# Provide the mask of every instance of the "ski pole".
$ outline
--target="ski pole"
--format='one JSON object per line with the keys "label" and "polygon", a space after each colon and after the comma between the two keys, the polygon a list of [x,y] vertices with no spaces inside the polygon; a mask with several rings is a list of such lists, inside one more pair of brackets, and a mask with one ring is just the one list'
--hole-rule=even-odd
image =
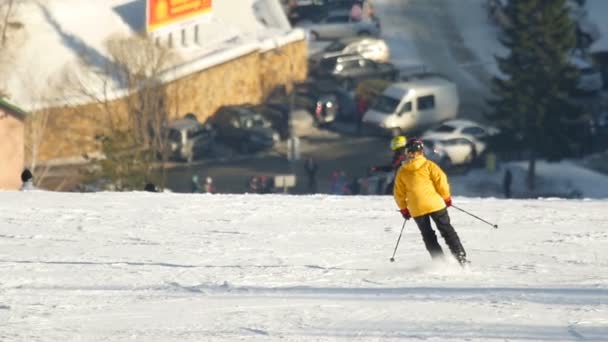
{"label": "ski pole", "polygon": [[469,215],[497,229],[498,227],[498,225],[497,224],[493,224],[471,213],[454,205],[452,205],[450,206]]}
{"label": "ski pole", "polygon": [[393,254],[391,258],[390,257],[390,262],[394,262],[395,260],[394,258],[400,241],[405,225],[407,221],[407,219],[405,219],[398,238]]}

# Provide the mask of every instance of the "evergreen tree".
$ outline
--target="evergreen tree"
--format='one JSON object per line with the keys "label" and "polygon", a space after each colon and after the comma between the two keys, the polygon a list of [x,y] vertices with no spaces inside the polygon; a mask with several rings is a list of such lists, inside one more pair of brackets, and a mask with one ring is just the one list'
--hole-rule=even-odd
{"label": "evergreen tree", "polygon": [[134,132],[129,131],[116,131],[108,136],[100,137],[101,147],[102,152],[106,158],[96,159],[93,160],[93,168],[86,170],[84,174],[89,181],[103,179],[109,182],[109,187],[105,190],[122,191],[128,191],[143,190],[145,184],[153,179],[153,164],[156,160],[155,153],[149,148],[142,147],[141,143],[136,141]]}
{"label": "evergreen tree", "polygon": [[577,146],[577,137],[572,131],[580,125],[581,111],[569,101],[578,81],[578,71],[570,62],[570,55],[576,46],[575,26],[570,18],[566,0],[510,0],[506,7],[506,11],[510,24],[500,41],[510,50],[506,57],[496,57],[502,75],[494,79],[493,89],[495,97],[491,102],[494,111],[489,117],[505,132],[500,136],[499,148],[523,151],[529,156],[528,186],[534,190],[535,166],[536,157],[554,161],[572,155]]}

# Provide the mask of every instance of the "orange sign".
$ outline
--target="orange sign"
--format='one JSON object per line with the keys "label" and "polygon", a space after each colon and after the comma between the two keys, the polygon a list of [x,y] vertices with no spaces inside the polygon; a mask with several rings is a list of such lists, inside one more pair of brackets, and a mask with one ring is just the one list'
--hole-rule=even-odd
{"label": "orange sign", "polygon": [[175,24],[207,14],[212,10],[212,0],[147,0],[147,31],[150,32]]}

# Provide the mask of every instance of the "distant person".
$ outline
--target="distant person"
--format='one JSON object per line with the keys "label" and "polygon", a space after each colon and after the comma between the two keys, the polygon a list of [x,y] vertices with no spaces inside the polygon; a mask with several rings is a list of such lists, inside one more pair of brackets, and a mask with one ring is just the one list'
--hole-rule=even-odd
{"label": "distant person", "polygon": [[367,100],[363,97],[362,97],[358,100],[357,105],[357,120],[356,125],[357,123],[357,133],[362,133],[363,117],[368,108],[368,104]]}
{"label": "distant person", "polygon": [[389,164],[371,167],[371,172],[393,172],[393,178],[387,185],[384,191],[384,194],[392,194],[394,185],[394,178],[399,168],[406,158],[405,147],[408,139],[404,136],[398,136],[391,139],[390,147],[393,152],[392,162]]}
{"label": "distant person", "polygon": [[414,219],[422,235],[425,246],[433,259],[443,258],[443,251],[437,240],[437,236],[431,225],[432,219],[456,260],[463,266],[467,265],[466,253],[456,232],[451,224],[447,208],[452,205],[449,183],[446,175],[438,165],[424,157],[423,142],[415,138],[409,140],[405,148],[408,157],[406,162],[398,170],[395,182],[394,199],[402,215],[405,220]]}
{"label": "distant person", "polygon": [[350,194],[349,184],[348,183],[345,172],[342,170],[336,170],[332,172],[330,179],[330,192],[335,195],[346,195]]}
{"label": "distant person", "polygon": [[504,197],[507,198],[511,198],[511,192],[512,178],[512,174],[510,170],[511,169],[506,169],[503,179],[503,187]]}
{"label": "distant person", "polygon": [[474,142],[470,142],[471,152],[471,160],[469,165],[467,166],[471,167],[476,166],[479,161],[478,156],[477,147],[475,143]]}
{"label": "distant person", "polygon": [[312,157],[308,157],[305,162],[304,166],[307,177],[308,183],[308,189],[309,193],[313,194],[317,192],[317,174],[318,168],[317,164],[313,158]]}
{"label": "distant person", "polygon": [[350,195],[359,195],[361,192],[361,187],[359,182],[359,178],[355,177],[353,178],[352,178],[350,183],[349,184]]}
{"label": "distant person", "polygon": [[204,186],[203,187],[204,192],[206,193],[213,194],[217,192],[213,183],[213,180],[210,176],[206,177]]}
{"label": "distant person", "polygon": [[191,185],[191,192],[194,193],[200,193],[202,192],[202,188],[199,182],[199,180],[198,175],[194,175],[192,176]]}
{"label": "distant person", "polygon": [[344,195],[350,195],[352,194],[350,186],[346,173],[342,170],[339,173],[338,188],[339,186],[339,194]]}
{"label": "distant person", "polygon": [[331,172],[330,179],[330,193],[333,194],[339,194],[339,171],[335,170]]}
{"label": "distant person", "polygon": [[363,11],[362,6],[360,2],[356,2],[352,5],[350,13],[350,17],[352,21],[361,21],[363,16]]}
{"label": "distant person", "polygon": [[144,187],[144,191],[149,192],[158,192],[157,188],[156,187],[154,183],[149,182],[147,183],[146,183]]}
{"label": "distant person", "polygon": [[249,179],[248,186],[248,193],[260,193],[260,182],[258,177],[257,176],[253,176]]}
{"label": "distant person", "polygon": [[26,169],[23,170],[21,174],[21,178],[22,184],[20,188],[21,191],[26,191],[37,190],[37,189],[34,184],[33,175],[30,170],[26,168]]}
{"label": "distant person", "polygon": [[374,12],[371,4],[369,0],[364,0],[362,4],[362,19],[364,20],[368,20],[374,17]]}
{"label": "distant person", "polygon": [[260,177],[260,188],[259,192],[263,194],[272,192],[271,191],[271,188],[270,183],[267,176],[264,175]]}

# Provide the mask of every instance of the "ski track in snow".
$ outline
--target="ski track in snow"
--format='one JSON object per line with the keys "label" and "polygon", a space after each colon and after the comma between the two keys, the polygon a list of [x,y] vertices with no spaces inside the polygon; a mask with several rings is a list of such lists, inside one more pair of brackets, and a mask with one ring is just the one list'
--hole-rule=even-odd
{"label": "ski track in snow", "polygon": [[388,262],[403,222],[395,212],[394,202],[389,196],[341,197],[328,196],[236,195],[195,196],[171,194],[121,193],[74,194],[0,192],[3,208],[0,221],[0,341],[108,340],[183,341],[281,340],[288,341],[483,340],[564,340],[605,341],[608,334],[608,226],[605,211],[608,200],[514,200],[455,198],[454,203],[500,226],[497,230],[458,211],[450,210],[453,222],[473,263],[468,270],[461,269],[455,261],[431,263],[414,223],[407,221],[394,263]]}

